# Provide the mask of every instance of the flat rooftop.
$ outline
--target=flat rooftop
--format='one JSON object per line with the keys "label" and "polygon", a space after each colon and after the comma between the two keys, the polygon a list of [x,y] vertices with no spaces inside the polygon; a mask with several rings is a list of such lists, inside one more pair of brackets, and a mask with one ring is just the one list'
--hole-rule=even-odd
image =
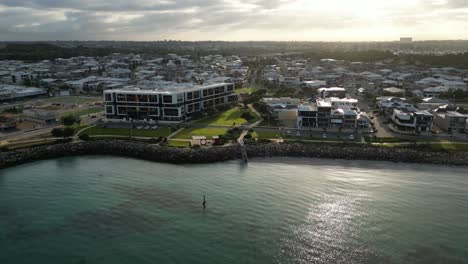
{"label": "flat rooftop", "polygon": [[193,91],[218,87],[228,85],[234,85],[231,83],[218,83],[203,85],[194,85],[190,83],[183,84],[177,83],[171,84],[165,84],[160,86],[156,86],[152,88],[144,88],[136,86],[128,86],[124,88],[120,89],[107,90],[103,92],[117,92],[122,93],[131,94],[136,92],[144,94],[167,94]]}

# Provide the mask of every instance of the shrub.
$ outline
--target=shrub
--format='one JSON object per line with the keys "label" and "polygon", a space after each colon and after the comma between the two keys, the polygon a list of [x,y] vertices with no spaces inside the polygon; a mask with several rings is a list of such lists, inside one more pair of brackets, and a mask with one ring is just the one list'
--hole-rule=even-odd
{"label": "shrub", "polygon": [[87,134],[81,134],[79,137],[80,141],[81,140],[87,141],[90,140],[90,136]]}
{"label": "shrub", "polygon": [[74,135],[75,131],[73,128],[69,127],[65,127],[63,130],[63,137],[66,138],[70,137]]}
{"label": "shrub", "polygon": [[53,129],[52,129],[51,133],[53,137],[63,137],[63,129],[59,128],[55,128]]}
{"label": "shrub", "polygon": [[67,114],[69,115],[65,115],[60,118],[60,121],[63,125],[67,126],[71,126],[75,124],[75,123],[79,124],[81,120],[80,119],[80,118],[72,114]]}
{"label": "shrub", "polygon": [[242,118],[248,121],[254,119],[255,117],[248,111],[246,111],[241,114],[241,118]]}

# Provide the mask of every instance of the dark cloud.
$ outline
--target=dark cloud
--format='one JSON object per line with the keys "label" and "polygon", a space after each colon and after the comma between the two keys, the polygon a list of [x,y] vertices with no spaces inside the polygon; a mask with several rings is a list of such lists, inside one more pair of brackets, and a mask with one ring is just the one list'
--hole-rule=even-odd
{"label": "dark cloud", "polygon": [[0,4],[11,7],[19,7],[39,9],[70,9],[92,11],[164,11],[197,7],[205,7],[215,5],[219,3],[219,0],[172,0],[164,1],[142,0],[135,1],[123,0],[102,0],[98,1],[94,0],[70,0],[66,1],[60,0],[1,0]]}

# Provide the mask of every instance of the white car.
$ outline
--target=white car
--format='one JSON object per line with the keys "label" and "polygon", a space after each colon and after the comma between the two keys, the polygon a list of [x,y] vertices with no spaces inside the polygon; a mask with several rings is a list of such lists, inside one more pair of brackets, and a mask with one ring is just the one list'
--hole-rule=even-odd
{"label": "white car", "polygon": [[355,138],[353,134],[352,133],[349,137],[350,140],[354,140]]}
{"label": "white car", "polygon": [[325,139],[327,138],[327,134],[322,134],[322,138]]}

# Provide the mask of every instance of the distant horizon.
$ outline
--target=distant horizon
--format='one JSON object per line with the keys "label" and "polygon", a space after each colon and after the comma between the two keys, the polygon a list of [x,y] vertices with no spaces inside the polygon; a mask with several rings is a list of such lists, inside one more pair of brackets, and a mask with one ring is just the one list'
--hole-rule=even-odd
{"label": "distant horizon", "polygon": [[[379,43],[400,42],[400,40],[387,40],[383,41],[377,40],[347,41],[307,40],[237,40],[190,40],[170,39],[154,40],[115,40],[109,39],[107,40],[104,39],[100,40],[0,40],[0,42],[7,43],[34,42],[195,42],[216,42],[239,43],[247,43],[251,42],[256,43],[264,42],[283,43],[293,42],[302,43]],[[414,39],[410,42],[406,42],[405,44],[411,43],[426,42],[441,42],[448,41],[446,42],[457,41],[468,41],[468,37],[467,39],[428,39],[424,40]]]}

